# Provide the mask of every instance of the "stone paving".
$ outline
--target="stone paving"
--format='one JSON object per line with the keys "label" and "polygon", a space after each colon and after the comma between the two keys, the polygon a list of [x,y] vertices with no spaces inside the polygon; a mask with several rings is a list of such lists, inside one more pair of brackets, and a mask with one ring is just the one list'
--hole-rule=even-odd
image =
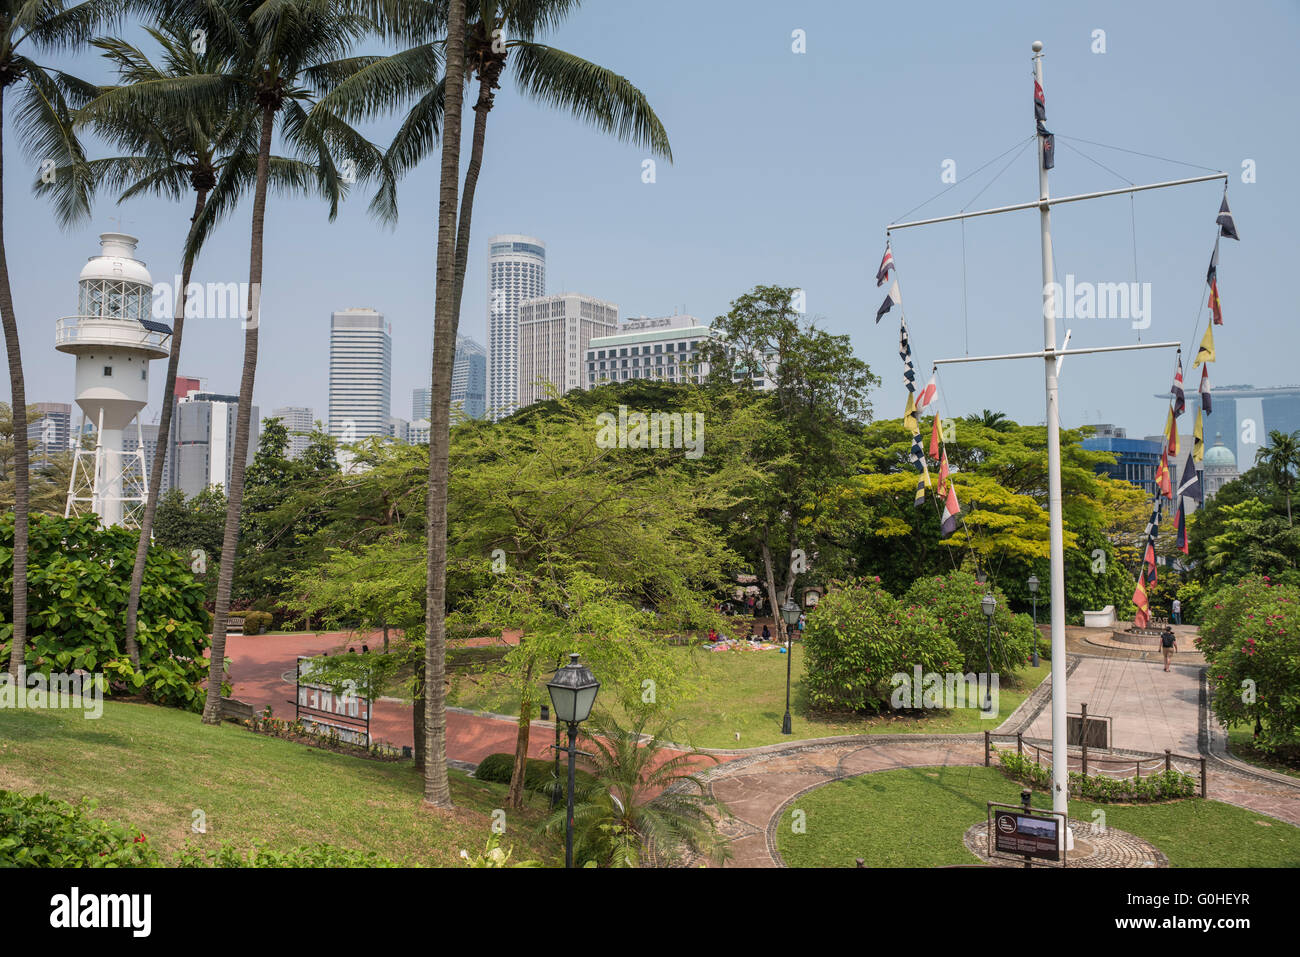
{"label": "stone paving", "polygon": [[[1067,853],[1067,867],[1114,868],[1169,867],[1168,858],[1152,844],[1136,836],[1115,828],[1107,828],[1095,833],[1089,827],[1074,824],[1075,847]],[[1022,866],[1013,859],[1002,856],[991,858],[988,852],[988,821],[983,821],[969,828],[963,836],[963,843],[970,852],[985,862],[999,866]],[[1060,867],[1056,862],[1033,862],[1033,867]]]}

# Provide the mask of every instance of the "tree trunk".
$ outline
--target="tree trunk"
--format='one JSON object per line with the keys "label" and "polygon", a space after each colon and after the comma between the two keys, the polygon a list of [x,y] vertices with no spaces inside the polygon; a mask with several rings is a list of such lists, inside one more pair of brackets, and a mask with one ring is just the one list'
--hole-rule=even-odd
{"label": "tree trunk", "polygon": [[251,409],[257,360],[263,259],[263,240],[270,148],[277,105],[264,104],[257,164],[250,249],[250,292],[239,398],[222,551],[218,575],[208,689],[202,719],[205,724],[215,725],[220,722],[221,685],[223,680],[227,617],[230,605],[236,557],[250,427]]}
{"label": "tree trunk", "polygon": [[781,641],[781,621],[778,598],[775,583],[775,572],[773,558],[768,542],[768,536],[766,529],[762,542],[762,556],[764,565],[765,577],[769,603],[776,628],[776,637]]}
{"label": "tree trunk", "polygon": [[[124,641],[127,653],[135,670],[140,668],[139,650],[135,638],[137,631],[139,602],[166,455],[168,450],[170,428],[175,402],[174,396],[185,315],[186,293],[192,273],[193,256],[183,255],[181,286],[177,294],[177,302],[157,437],[157,444],[151,465],[149,487],[144,509],[128,598]],[[206,202],[207,190],[202,188],[196,192],[195,206],[186,245],[187,250],[193,236],[194,228]]]}
{"label": "tree trunk", "polygon": [[487,115],[492,108],[494,100],[493,88],[501,67],[496,67],[493,71],[479,77],[479,95],[474,108],[475,114],[471,152],[467,167],[462,194],[457,232],[453,319],[458,323],[468,256],[473,204],[484,148]]}
{"label": "tree trunk", "polygon": [[532,681],[533,669],[531,663],[524,673],[524,690],[521,696],[513,770],[509,786],[507,803],[510,808],[521,810],[524,806],[525,778],[526,774],[533,701]]}
{"label": "tree trunk", "polygon": [[441,165],[435,289],[435,338],[432,368],[427,506],[426,645],[426,687],[425,732],[427,738],[424,789],[424,804],[441,808],[452,808],[447,765],[445,694],[445,642],[448,469],[450,434],[450,392],[454,361],[457,318],[454,310],[456,214],[465,62],[465,0],[450,0],[445,60],[446,86]]}
{"label": "tree trunk", "polygon": [[[14,539],[12,559],[12,631],[9,671],[16,681],[25,669],[25,655],[27,616],[29,521],[29,470],[27,414],[24,378],[18,332],[7,265],[3,227],[3,138],[0,130],[0,320],[3,326],[11,384],[12,419],[14,442]],[[0,86],[0,127],[4,116],[3,101],[4,89]]]}

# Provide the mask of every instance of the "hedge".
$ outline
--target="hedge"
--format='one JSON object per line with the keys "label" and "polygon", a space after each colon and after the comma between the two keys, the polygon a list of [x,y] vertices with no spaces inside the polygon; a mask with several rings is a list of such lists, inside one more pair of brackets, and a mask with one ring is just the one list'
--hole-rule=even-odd
{"label": "hedge", "polygon": [[[1171,769],[1154,773],[1142,778],[1128,778],[1118,779],[1100,775],[1087,775],[1073,771],[1068,772],[1069,796],[1098,803],[1148,803],[1192,797],[1197,791],[1197,782],[1194,776]],[[1015,780],[1050,790],[1052,783],[1050,767],[1039,764],[1018,753],[994,749],[1005,772]]]}
{"label": "hedge", "polygon": [[[494,753],[483,758],[473,773],[476,779],[490,782],[508,784],[512,777],[514,766],[514,755],[507,753]],[[554,763],[553,759],[531,758],[527,761],[524,779],[525,789],[537,793],[549,795],[554,773]],[[576,791],[580,793],[595,780],[589,772],[575,770]],[[567,785],[567,764],[562,760],[560,767],[563,785]]]}

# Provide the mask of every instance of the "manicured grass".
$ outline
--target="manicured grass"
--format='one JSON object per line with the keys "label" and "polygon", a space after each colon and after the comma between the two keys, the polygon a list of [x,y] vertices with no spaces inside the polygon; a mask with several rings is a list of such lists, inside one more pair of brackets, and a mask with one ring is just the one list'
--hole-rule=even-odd
{"label": "manicured grass", "polygon": [[[39,792],[74,802],[85,796],[99,802],[94,816],[119,821],[140,830],[166,857],[189,841],[211,850],[228,841],[245,851],[257,840],[279,850],[321,842],[373,852],[397,861],[434,866],[459,865],[459,850],[480,853],[489,836],[491,810],[505,807],[505,788],[452,772],[452,793],[457,809],[446,814],[421,808],[422,781],[410,762],[377,762],[258,735],[236,725],[203,726],[198,716],[151,705],[105,702],[102,719],[88,721],[81,712],[0,710],[0,787],[29,794]],[[506,842],[515,845],[514,860],[532,859],[555,863],[555,849],[535,835],[534,825],[544,813],[543,802],[536,807],[508,814]],[[207,834],[191,832],[194,810],[206,814]]]}
{"label": "manicured grass", "polygon": [[1242,761],[1272,771],[1300,778],[1300,742],[1288,744],[1278,753],[1269,753],[1257,749],[1254,744],[1253,725],[1234,725],[1228,729],[1229,750],[1232,755]]}
{"label": "manicured grass", "polygon": [[[792,867],[852,867],[859,856],[871,867],[924,867],[978,863],[961,842],[965,829],[986,819],[986,801],[1018,804],[1021,786],[993,768],[954,766],[904,769],[869,774],[829,784],[800,797],[791,808],[803,811],[806,833],[794,833],[791,813],[777,830],[777,846],[785,862]],[[1159,848],[1175,867],[1300,867],[1300,828],[1241,808],[1214,801],[1189,799],[1158,805],[1097,805],[1080,801],[1070,802],[1070,819],[1092,825],[1094,810],[1105,810],[1105,825],[1135,834]],[[1050,794],[1034,793],[1034,807],[1051,809]]]}
{"label": "manicured grass", "polygon": [[[681,724],[674,736],[680,743],[709,748],[749,748],[786,741],[855,734],[898,733],[967,733],[993,729],[1014,711],[1051,670],[1048,661],[1036,669],[1028,667],[1016,674],[1018,688],[1003,680],[999,692],[999,718],[982,719],[976,709],[928,712],[922,717],[875,717],[815,713],[809,708],[803,688],[802,645],[795,644],[793,655],[791,704],[793,736],[780,734],[785,705],[786,656],[778,651],[738,651],[716,652],[673,647],[672,653],[688,658],[683,667],[694,680],[684,694],[676,697],[670,689],[659,689],[660,701]],[[491,673],[475,675],[451,674],[448,705],[504,714],[517,714],[517,699],[500,676]],[[546,702],[545,676],[538,681],[538,700]]]}

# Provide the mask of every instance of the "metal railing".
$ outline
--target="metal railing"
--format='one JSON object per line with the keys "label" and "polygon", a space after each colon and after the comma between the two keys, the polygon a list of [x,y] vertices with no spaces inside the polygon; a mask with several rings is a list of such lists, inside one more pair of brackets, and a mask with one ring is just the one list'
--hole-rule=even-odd
{"label": "metal railing", "polygon": [[[1079,770],[1085,775],[1102,776],[1115,780],[1140,779],[1144,776],[1177,770],[1197,776],[1200,797],[1207,797],[1207,758],[1177,754],[1166,748],[1163,754],[1145,753],[1125,754],[1112,757],[1098,756],[1095,749],[1084,746],[1067,749],[1067,760],[1077,760]],[[1035,765],[1051,767],[1051,746],[1025,740],[1022,732],[1008,734],[985,731],[985,766],[991,766],[991,755],[995,738],[1015,741],[1017,754],[1023,757],[1032,750]]]}
{"label": "metal railing", "polygon": [[113,343],[125,346],[138,346],[151,348],[166,353],[168,347],[167,343],[171,333],[146,329],[141,323],[133,319],[98,316],[67,316],[56,320],[55,337],[56,346],[79,344],[83,339],[96,339],[96,332],[101,330],[117,332],[130,330],[131,337],[113,336]]}

